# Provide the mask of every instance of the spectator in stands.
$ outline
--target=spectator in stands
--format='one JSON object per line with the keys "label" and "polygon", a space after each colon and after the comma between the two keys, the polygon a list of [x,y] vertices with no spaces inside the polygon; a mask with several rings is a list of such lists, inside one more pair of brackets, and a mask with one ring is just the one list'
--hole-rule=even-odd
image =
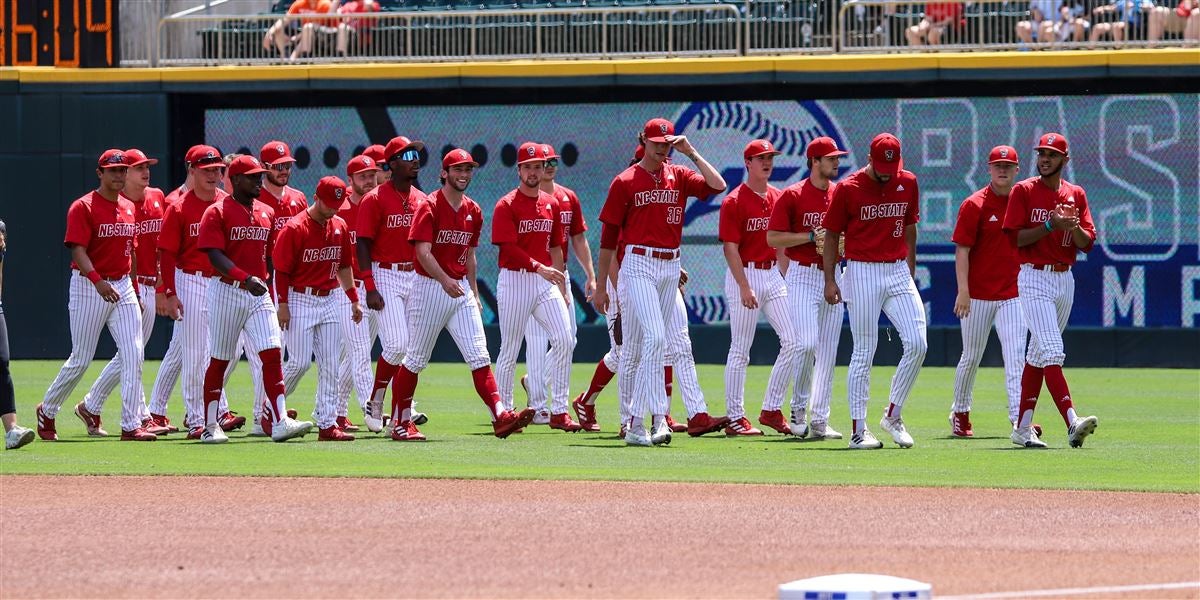
{"label": "spectator in stands", "polygon": [[[317,33],[332,35],[337,33],[337,19],[327,19],[307,18],[302,20],[303,24],[298,37],[298,41],[294,47],[290,58],[294,61],[312,52],[315,37]],[[322,14],[336,13],[341,0],[318,0],[317,8],[315,13]],[[313,0],[307,0],[309,5]],[[296,0],[300,2],[305,0]]]}
{"label": "spectator in stands", "polygon": [[[264,50],[270,51],[274,46],[281,59],[287,57],[286,48],[299,38],[303,42],[303,34],[305,26],[317,24],[317,19],[306,17],[298,20],[294,17],[280,19],[270,27],[264,36],[263,45]],[[287,16],[330,13],[333,7],[329,0],[295,0],[286,12]],[[309,42],[311,48],[312,33],[310,27]],[[293,50],[292,59],[296,58],[296,52]]]}
{"label": "spectator in stands", "polygon": [[1089,41],[1094,44],[1101,40],[1106,35],[1110,36],[1116,46],[1120,46],[1122,41],[1135,36],[1136,31],[1141,24],[1143,10],[1152,11],[1154,7],[1153,2],[1146,0],[1117,0],[1112,4],[1099,6],[1093,10],[1093,25]]}
{"label": "spectator in stands", "polygon": [[1173,10],[1168,6],[1155,6],[1148,16],[1148,23],[1147,40],[1152,44],[1163,39],[1164,33],[1181,34],[1184,40],[1200,40],[1200,1],[1194,0],[1181,0]]}
{"label": "spectator in stands", "polygon": [[1057,0],[1033,0],[1030,4],[1030,20],[1017,22],[1016,33],[1020,41],[1031,46],[1035,41],[1044,44],[1050,44],[1056,41],[1066,41],[1083,42],[1089,22],[1079,16],[1086,10],[1080,5],[1071,6],[1064,4],[1059,5]]}
{"label": "spectator in stands", "polygon": [[959,27],[963,19],[963,4],[959,2],[931,2],[926,4],[923,18],[919,23],[908,28],[905,33],[910,46],[935,45],[941,43],[943,37],[948,31]]}
{"label": "spectator in stands", "polygon": [[[360,47],[370,43],[370,33],[371,21],[352,17],[344,17],[337,27],[336,49],[339,57],[348,57],[349,40],[353,32],[358,36]],[[381,9],[379,3],[374,0],[350,0],[337,9],[339,14],[350,15],[357,13],[377,12]]]}

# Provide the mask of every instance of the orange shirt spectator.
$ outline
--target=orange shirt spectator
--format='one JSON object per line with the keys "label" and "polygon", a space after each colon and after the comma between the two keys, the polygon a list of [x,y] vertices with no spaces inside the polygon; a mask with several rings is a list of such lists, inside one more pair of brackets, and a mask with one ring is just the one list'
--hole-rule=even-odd
{"label": "orange shirt spectator", "polygon": [[[286,13],[290,15],[325,14],[330,13],[331,5],[329,0],[295,0]],[[336,27],[336,21],[326,19],[302,18],[302,24],[308,24],[312,23],[329,27]]]}

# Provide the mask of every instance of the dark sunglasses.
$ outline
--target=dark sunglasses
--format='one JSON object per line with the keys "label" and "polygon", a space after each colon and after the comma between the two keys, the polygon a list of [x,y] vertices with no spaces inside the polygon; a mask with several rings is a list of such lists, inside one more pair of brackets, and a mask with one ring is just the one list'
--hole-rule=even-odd
{"label": "dark sunglasses", "polygon": [[408,149],[396,155],[392,156],[390,160],[399,160],[407,162],[414,161],[419,159],[419,151],[412,149]]}
{"label": "dark sunglasses", "polygon": [[197,167],[219,163],[224,164],[223,158],[219,157],[206,157],[193,162],[191,165],[193,167]]}
{"label": "dark sunglasses", "polygon": [[552,158],[545,161],[545,167],[550,168],[557,168],[559,162],[557,158]]}
{"label": "dark sunglasses", "polygon": [[390,167],[388,163],[386,162],[382,162],[384,163],[377,163],[381,171],[386,172],[390,171]]}
{"label": "dark sunglasses", "polygon": [[289,162],[284,162],[280,163],[269,165],[269,168],[274,171],[291,171],[293,163]]}

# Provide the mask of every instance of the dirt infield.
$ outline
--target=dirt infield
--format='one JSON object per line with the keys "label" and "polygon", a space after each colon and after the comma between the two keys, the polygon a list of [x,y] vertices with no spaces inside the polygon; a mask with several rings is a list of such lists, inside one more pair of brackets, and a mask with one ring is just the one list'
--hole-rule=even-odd
{"label": "dirt infield", "polygon": [[[778,583],[810,576],[851,571],[893,574],[932,582],[938,595],[1191,581],[1200,580],[1200,495],[985,490],[583,482],[141,477],[0,477],[0,597],[588,597],[774,597]],[[1195,598],[1197,589],[1142,595]]]}

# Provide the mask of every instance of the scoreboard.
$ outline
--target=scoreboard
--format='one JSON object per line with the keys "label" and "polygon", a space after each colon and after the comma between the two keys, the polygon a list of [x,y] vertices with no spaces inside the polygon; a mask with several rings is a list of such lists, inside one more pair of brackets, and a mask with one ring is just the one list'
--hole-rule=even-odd
{"label": "scoreboard", "polygon": [[118,10],[119,0],[0,0],[0,66],[112,67],[119,66]]}

